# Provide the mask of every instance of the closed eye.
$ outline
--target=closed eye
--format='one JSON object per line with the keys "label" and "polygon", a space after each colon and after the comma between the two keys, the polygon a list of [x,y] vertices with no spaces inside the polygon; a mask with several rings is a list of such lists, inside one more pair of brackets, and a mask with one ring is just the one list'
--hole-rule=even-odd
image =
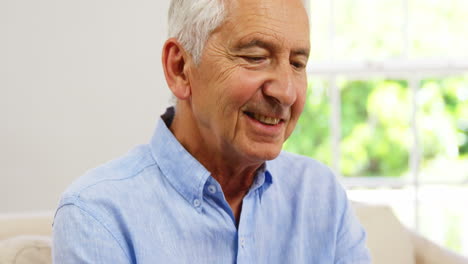
{"label": "closed eye", "polygon": [[290,64],[295,68],[299,70],[304,69],[305,69],[306,65],[305,64],[301,62],[297,62],[291,61]]}
{"label": "closed eye", "polygon": [[260,63],[266,60],[267,58],[263,56],[242,56],[243,59],[251,63]]}

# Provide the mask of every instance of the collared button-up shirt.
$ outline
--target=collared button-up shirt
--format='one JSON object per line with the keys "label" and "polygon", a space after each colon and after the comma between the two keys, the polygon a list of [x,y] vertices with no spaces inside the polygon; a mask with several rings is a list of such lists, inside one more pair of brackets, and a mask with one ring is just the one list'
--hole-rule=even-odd
{"label": "collared button-up shirt", "polygon": [[170,113],[166,122],[160,119],[150,144],[137,147],[122,157],[90,171],[72,184],[63,194],[54,220],[53,231],[53,258],[55,263],[140,263],[145,264],[166,263],[240,263],[278,263],[351,264],[370,263],[369,254],[365,246],[365,233],[352,211],[345,192],[327,167],[312,159],[283,152],[275,159],[265,163],[259,171],[247,195],[243,198],[241,216],[237,226],[231,209],[224,196],[220,185],[200,163],[184,149],[168,128],[171,118]]}

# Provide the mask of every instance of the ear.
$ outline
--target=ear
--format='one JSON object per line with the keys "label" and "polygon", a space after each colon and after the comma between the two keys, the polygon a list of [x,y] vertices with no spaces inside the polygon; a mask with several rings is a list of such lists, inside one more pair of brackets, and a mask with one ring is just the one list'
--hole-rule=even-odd
{"label": "ear", "polygon": [[163,49],[162,58],[162,62],[167,83],[173,94],[179,99],[184,100],[189,98],[191,94],[190,82],[186,72],[188,65],[188,55],[180,43],[174,38],[169,38],[165,43]]}

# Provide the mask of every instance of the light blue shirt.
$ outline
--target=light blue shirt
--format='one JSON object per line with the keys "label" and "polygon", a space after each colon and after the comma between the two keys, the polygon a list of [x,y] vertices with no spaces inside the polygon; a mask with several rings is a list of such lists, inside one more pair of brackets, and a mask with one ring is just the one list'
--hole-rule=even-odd
{"label": "light blue shirt", "polygon": [[165,263],[236,263],[267,264],[278,263],[351,264],[370,263],[369,253],[365,246],[365,233],[353,213],[344,191],[328,168],[312,159],[283,152],[275,159],[265,163],[244,199],[239,223],[237,228],[233,214],[218,183],[202,165],[184,149],[161,118],[150,144],[137,147],[124,156],[92,170],[72,184],[62,196],[53,224],[53,258],[55,263],[139,263],[144,264]]}

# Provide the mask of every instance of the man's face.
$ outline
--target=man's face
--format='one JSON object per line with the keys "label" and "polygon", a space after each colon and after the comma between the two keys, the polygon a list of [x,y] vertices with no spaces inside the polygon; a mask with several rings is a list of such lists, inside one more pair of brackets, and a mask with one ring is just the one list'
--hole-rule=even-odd
{"label": "man's face", "polygon": [[228,14],[225,23],[212,33],[206,44],[200,64],[189,69],[189,76],[192,92],[191,103],[193,115],[202,138],[196,139],[215,147],[217,151],[255,162],[273,159],[278,155],[284,142],[292,132],[303,109],[307,84],[305,68],[309,51],[309,36],[308,19],[300,0],[240,0],[227,2],[226,6]]}

